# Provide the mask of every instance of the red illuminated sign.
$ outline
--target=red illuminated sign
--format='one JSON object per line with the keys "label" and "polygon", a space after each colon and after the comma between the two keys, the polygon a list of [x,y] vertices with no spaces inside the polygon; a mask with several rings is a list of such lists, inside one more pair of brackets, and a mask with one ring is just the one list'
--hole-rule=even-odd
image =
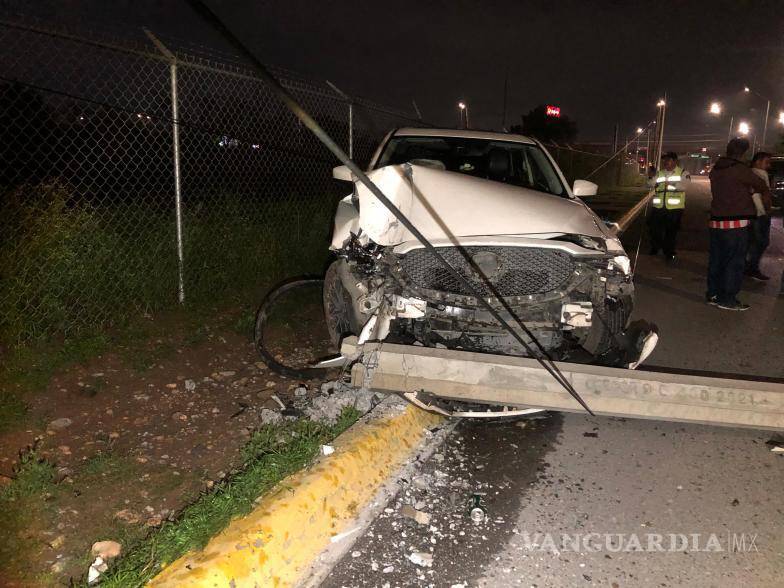
{"label": "red illuminated sign", "polygon": [[557,118],[560,117],[560,107],[552,105],[547,105],[546,108],[546,115],[549,116]]}

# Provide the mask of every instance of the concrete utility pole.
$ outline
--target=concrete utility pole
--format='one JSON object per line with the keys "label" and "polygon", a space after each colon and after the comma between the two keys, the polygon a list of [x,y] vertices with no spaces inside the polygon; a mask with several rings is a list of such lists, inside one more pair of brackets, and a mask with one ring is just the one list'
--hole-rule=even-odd
{"label": "concrete utility pole", "polygon": [[664,129],[666,113],[666,92],[665,94],[665,98],[660,99],[657,103],[658,110],[657,123],[657,133],[658,137],[655,161],[655,165],[658,169],[661,159],[663,151]]}

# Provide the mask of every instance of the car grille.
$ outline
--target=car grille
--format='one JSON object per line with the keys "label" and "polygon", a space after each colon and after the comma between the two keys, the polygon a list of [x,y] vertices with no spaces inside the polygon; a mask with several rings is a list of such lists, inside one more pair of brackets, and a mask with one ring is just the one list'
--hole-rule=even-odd
{"label": "car grille", "polygon": [[[522,247],[497,247],[471,246],[463,248],[471,258],[478,253],[494,253],[497,257],[499,270],[487,278],[501,296],[508,297],[548,293],[561,287],[570,277],[574,271],[574,262],[568,254],[554,249]],[[471,295],[467,288],[447,271],[430,252],[424,249],[416,249],[405,254],[401,261],[401,267],[410,280],[418,287],[461,295]],[[493,294],[485,281],[476,274],[457,247],[439,247],[439,252],[459,274],[466,278],[483,297]]]}

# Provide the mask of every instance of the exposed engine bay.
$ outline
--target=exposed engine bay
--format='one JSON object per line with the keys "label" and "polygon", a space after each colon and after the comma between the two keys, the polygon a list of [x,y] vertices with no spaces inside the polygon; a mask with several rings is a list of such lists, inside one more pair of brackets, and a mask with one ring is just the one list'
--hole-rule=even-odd
{"label": "exposed engine bay", "polygon": [[[509,321],[514,321],[491,294],[489,285],[494,286],[554,360],[586,361],[586,353],[593,357],[605,357],[609,364],[621,359],[619,346],[626,345],[624,330],[633,305],[633,288],[628,275],[607,255],[579,256],[568,253],[577,246],[559,244],[554,247],[516,246],[471,246],[442,248],[442,253],[453,267],[470,280]],[[394,248],[360,244],[355,236],[339,251],[340,259],[331,266],[325,281],[325,301],[331,334],[336,342],[346,334],[361,334],[361,338],[510,355],[526,355],[525,349],[488,314],[422,247],[398,254]],[[473,270],[465,255],[481,270],[486,280]]]}

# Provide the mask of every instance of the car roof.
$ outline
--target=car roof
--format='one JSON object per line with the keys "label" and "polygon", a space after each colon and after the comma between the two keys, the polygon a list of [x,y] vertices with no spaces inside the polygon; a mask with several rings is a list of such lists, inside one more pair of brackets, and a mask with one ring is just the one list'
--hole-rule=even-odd
{"label": "car roof", "polygon": [[534,140],[526,136],[515,134],[474,130],[466,129],[423,128],[407,127],[396,130],[394,136],[444,137],[451,137],[481,139],[522,143],[531,144],[535,144]]}

